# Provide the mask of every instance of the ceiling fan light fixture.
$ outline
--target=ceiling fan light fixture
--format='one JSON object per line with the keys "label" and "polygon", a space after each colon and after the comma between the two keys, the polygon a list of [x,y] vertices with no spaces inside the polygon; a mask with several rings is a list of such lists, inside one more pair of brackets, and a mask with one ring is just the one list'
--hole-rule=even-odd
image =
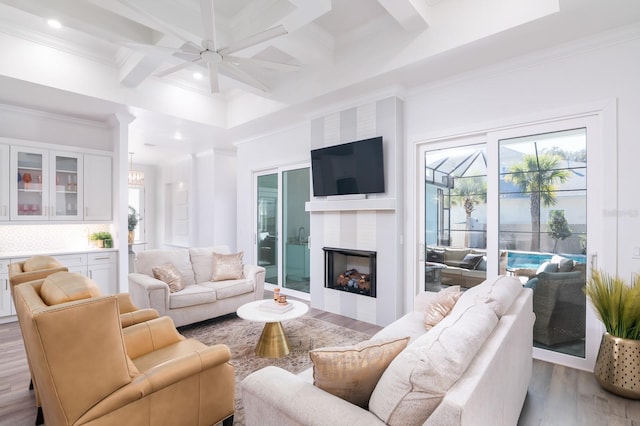
{"label": "ceiling fan light fixture", "polygon": [[62,27],[62,25],[60,21],[52,18],[53,19],[48,19],[47,22],[48,26],[55,29],[61,29]]}

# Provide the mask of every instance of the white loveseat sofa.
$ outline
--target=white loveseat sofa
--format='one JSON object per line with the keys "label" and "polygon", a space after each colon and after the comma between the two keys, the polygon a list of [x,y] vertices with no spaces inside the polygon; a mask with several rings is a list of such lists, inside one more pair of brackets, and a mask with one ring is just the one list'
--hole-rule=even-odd
{"label": "white loveseat sofa", "polygon": [[[406,425],[418,424],[433,425],[513,426],[517,423],[526,395],[532,372],[532,330],[534,319],[532,308],[532,292],[522,286],[518,278],[499,276],[466,291],[460,298],[448,316],[426,333],[424,326],[424,307],[436,293],[423,293],[417,297],[414,310],[378,332],[371,340],[380,339],[410,337],[409,345],[393,359],[377,383],[369,401],[368,410],[352,404],[313,385],[313,367],[297,375],[276,367],[266,367],[247,376],[241,384],[247,425],[332,425],[336,424],[363,425],[387,424]],[[410,414],[415,407],[419,412],[428,404],[433,410],[420,420]]]}
{"label": "white loveseat sofa", "polygon": [[[213,253],[230,254],[227,246],[162,250],[150,250],[138,253],[135,262],[135,272],[129,274],[129,292],[134,303],[140,307],[153,308],[157,310],[160,316],[170,316],[177,327],[235,312],[239,306],[252,301],[262,299],[264,294],[264,285],[265,269],[259,266],[243,264],[243,278],[220,281],[212,281],[213,269]],[[152,269],[170,262],[178,270],[185,286],[182,290],[172,293],[168,284],[155,278]]]}

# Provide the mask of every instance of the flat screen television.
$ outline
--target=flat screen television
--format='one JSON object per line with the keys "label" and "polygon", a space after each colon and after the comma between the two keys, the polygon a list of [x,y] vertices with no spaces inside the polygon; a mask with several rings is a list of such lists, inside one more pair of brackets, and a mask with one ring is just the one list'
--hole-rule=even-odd
{"label": "flat screen television", "polygon": [[311,150],[311,161],[313,188],[314,196],[330,196],[337,195],[381,193],[385,192],[383,150],[382,137],[376,137],[333,146]]}

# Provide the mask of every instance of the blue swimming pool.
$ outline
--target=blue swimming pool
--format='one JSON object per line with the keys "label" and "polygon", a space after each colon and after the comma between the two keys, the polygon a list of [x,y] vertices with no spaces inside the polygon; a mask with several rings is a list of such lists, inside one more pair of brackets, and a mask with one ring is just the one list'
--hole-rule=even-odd
{"label": "blue swimming pool", "polygon": [[[507,258],[507,268],[517,268],[536,269],[544,262],[550,260],[554,254],[550,253],[517,252],[509,251]],[[579,263],[586,263],[586,256],[578,254],[558,254],[564,257],[569,258]]]}

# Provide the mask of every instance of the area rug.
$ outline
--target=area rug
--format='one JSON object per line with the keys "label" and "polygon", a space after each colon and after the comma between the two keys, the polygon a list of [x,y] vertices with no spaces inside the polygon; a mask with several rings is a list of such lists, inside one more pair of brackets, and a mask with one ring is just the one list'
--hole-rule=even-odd
{"label": "area rug", "polygon": [[257,357],[254,352],[264,325],[259,323],[242,320],[233,313],[222,317],[179,328],[179,332],[186,337],[194,338],[208,345],[223,343],[230,347],[231,355],[231,362],[235,369],[235,391],[236,411],[234,417],[234,425],[244,425],[244,412],[240,382],[250,373],[266,366],[272,365],[279,367],[296,374],[312,366],[308,353],[312,349],[329,346],[337,346],[354,344],[368,339],[370,335],[340,326],[308,316],[284,322],[283,325],[290,344],[291,353],[285,357],[276,359],[264,358]]}

